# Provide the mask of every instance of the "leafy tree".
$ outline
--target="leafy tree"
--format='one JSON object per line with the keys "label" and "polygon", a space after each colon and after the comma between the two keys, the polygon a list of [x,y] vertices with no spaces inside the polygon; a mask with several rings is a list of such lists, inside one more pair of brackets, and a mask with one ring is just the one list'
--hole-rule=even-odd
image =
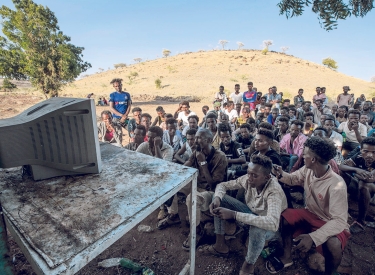
{"label": "leafy tree", "polygon": [[167,49],[163,49],[162,53],[164,57],[168,57],[171,53],[171,51]]}
{"label": "leafy tree", "polygon": [[285,54],[287,50],[288,52],[289,48],[290,47],[284,46],[282,47],[281,48],[282,53],[284,53]]}
{"label": "leafy tree", "polygon": [[12,91],[12,90],[17,88],[18,87],[7,78],[6,77],[3,81],[2,87],[4,90],[5,91],[10,90],[8,91]]}
{"label": "leafy tree", "polygon": [[337,63],[335,60],[329,57],[326,58],[322,60],[322,64],[331,69],[336,70],[338,68]]}
{"label": "leafy tree", "polygon": [[244,43],[240,42],[237,42],[238,48],[239,49],[243,48],[244,47]]}
{"label": "leafy tree", "polygon": [[323,24],[323,28],[328,31],[332,30],[337,28],[337,20],[344,20],[352,15],[356,17],[364,17],[370,11],[374,8],[374,0],[351,0],[347,3],[349,1],[339,0],[282,0],[277,4],[280,10],[280,14],[285,14],[287,18],[295,16],[299,16],[303,14],[305,7],[311,7],[313,12],[317,14],[321,25]]}
{"label": "leafy tree", "polygon": [[142,61],[142,58],[134,58],[134,61],[138,63]]}
{"label": "leafy tree", "polygon": [[41,5],[37,5],[31,0],[12,0],[15,6],[15,11],[3,5],[0,9],[0,14],[3,20],[2,27],[2,31],[6,37],[0,37],[0,74],[8,78],[17,79],[29,79],[34,87],[42,91],[45,96],[57,96],[62,87],[68,83],[74,81],[77,76],[91,67],[91,64],[82,60],[82,52],[84,48],[75,46],[70,43],[70,37],[66,36],[59,28],[57,19],[52,11]]}
{"label": "leafy tree", "polygon": [[125,63],[117,63],[119,64],[114,64],[115,69],[119,68],[123,68],[127,66],[126,65]]}
{"label": "leafy tree", "polygon": [[161,83],[161,82],[160,78],[159,78],[155,80],[155,84],[157,89],[161,89],[162,88]]}
{"label": "leafy tree", "polygon": [[219,40],[219,42],[217,43],[221,44],[223,51],[225,47],[225,45],[230,41],[225,40]]}

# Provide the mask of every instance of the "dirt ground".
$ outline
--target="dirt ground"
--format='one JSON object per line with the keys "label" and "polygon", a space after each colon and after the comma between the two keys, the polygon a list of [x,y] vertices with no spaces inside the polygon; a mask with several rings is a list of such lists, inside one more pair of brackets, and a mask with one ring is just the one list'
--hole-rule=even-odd
{"label": "dirt ground", "polygon": [[[181,245],[188,235],[190,229],[185,221],[187,211],[183,197],[180,197],[180,216],[182,220],[182,224],[160,231],[156,229],[150,233],[141,233],[137,231],[137,226],[92,261],[77,274],[82,275],[132,274],[119,267],[114,267],[105,269],[98,267],[98,262],[108,258],[125,257],[149,267],[157,274],[178,274],[189,259],[189,253],[181,249]],[[352,236],[344,252],[344,256],[339,270],[341,274],[366,275],[375,275],[375,230],[367,227],[364,232]],[[238,274],[246,253],[245,243],[246,235],[242,233],[237,238],[227,241],[231,252],[228,258],[217,258],[213,256],[201,256],[197,251],[196,264],[196,275],[233,275]],[[15,115],[43,99],[41,96],[33,95],[34,96],[20,95],[15,98],[0,94],[0,118],[7,118]],[[35,274],[17,244],[9,236],[9,242],[11,249],[11,257],[14,262],[16,274]],[[138,106],[142,108],[144,112],[148,112],[154,117],[156,113],[155,108],[162,104],[167,112],[173,113],[177,107],[176,103],[158,101],[140,102],[135,101],[133,107]],[[311,271],[306,264],[307,259],[302,259],[298,253],[294,254],[295,264],[279,274],[289,275],[318,274]],[[139,224],[151,225],[154,229],[156,225],[158,209]],[[264,267],[265,261],[260,257],[256,264],[255,274],[264,275],[269,274]],[[349,197],[349,213],[351,217],[356,218],[358,210],[356,201]],[[209,102],[192,102],[191,109],[201,116],[201,107],[206,104],[210,106]],[[371,206],[367,220],[373,221],[375,217],[375,206]],[[214,237],[207,237],[202,243],[214,243]],[[107,107],[97,107],[97,116]],[[125,140],[129,139],[125,135]]]}

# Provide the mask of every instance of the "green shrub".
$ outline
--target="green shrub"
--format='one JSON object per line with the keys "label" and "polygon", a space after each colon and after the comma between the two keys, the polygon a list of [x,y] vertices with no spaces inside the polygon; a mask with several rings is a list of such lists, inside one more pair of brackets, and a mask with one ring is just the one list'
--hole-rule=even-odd
{"label": "green shrub", "polygon": [[5,91],[12,91],[13,89],[17,89],[17,86],[8,79],[6,77],[3,81],[3,83],[2,87],[4,90]]}
{"label": "green shrub", "polygon": [[267,47],[262,50],[262,54],[265,55],[268,53],[268,48]]}
{"label": "green shrub", "polygon": [[333,59],[329,57],[328,57],[324,59],[323,58],[322,64],[329,68],[334,70],[338,69],[337,62]]}
{"label": "green shrub", "polygon": [[161,89],[162,88],[161,84],[162,80],[161,82],[160,78],[159,78],[155,80],[155,84],[157,89]]}

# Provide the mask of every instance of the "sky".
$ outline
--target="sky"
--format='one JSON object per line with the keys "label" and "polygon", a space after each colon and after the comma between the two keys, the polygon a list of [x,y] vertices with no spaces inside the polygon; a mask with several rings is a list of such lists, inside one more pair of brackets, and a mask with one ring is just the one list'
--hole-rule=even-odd
{"label": "sky", "polygon": [[[188,51],[211,50],[220,47],[219,40],[228,40],[227,49],[236,49],[238,40],[245,44],[244,49],[262,49],[263,40],[273,40],[273,45],[268,49],[281,52],[281,47],[289,47],[288,54],[320,64],[324,58],[331,57],[337,62],[339,72],[368,81],[375,75],[375,9],[362,18],[350,18],[344,21],[340,21],[337,29],[328,32],[320,26],[317,16],[308,6],[302,16],[288,19],[283,15],[279,15],[278,0],[236,0],[232,1],[212,0],[144,0],[140,1],[88,0],[34,0],[35,3],[47,6],[55,13],[61,31],[71,37],[71,41],[74,45],[84,47],[84,60],[90,62],[93,67],[83,74],[97,73],[100,67],[106,70],[117,63],[135,64],[133,59],[138,57],[144,60],[150,60],[162,57],[162,49],[169,49],[172,55]],[[2,0],[1,4],[13,8],[12,0]]]}

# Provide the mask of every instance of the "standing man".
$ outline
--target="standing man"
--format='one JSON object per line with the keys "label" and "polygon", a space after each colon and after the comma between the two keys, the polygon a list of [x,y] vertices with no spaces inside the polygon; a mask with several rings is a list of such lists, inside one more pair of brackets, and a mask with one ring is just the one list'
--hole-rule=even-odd
{"label": "standing man", "polygon": [[219,88],[219,92],[215,94],[215,100],[216,102],[220,102],[221,103],[221,107],[223,108],[223,104],[228,102],[226,101],[228,101],[227,96],[224,91],[224,86],[220,86]]}
{"label": "standing man", "polygon": [[235,84],[235,92],[233,92],[230,96],[231,100],[235,103],[233,104],[241,104],[242,106],[243,98],[243,93],[240,92],[240,86],[239,84]]}
{"label": "standing man", "polygon": [[274,86],[272,88],[272,92],[270,95],[269,93],[267,99],[267,103],[268,103],[272,104],[272,108],[280,108],[280,103],[282,99],[281,95],[279,94],[277,94],[277,88],[278,87]]}
{"label": "standing man", "polygon": [[338,106],[343,106],[351,107],[350,100],[351,102],[352,96],[348,93],[350,90],[349,86],[343,86],[343,93],[339,94],[337,98],[337,102]]}
{"label": "standing man", "polygon": [[128,92],[122,91],[122,79],[118,78],[115,78],[109,83],[112,84],[116,91],[110,94],[110,100],[109,98],[111,113],[112,111],[114,121],[118,121],[121,125],[122,127],[126,127],[127,123],[128,115],[130,111],[131,105],[132,103],[130,95]]}
{"label": "standing man", "polygon": [[255,111],[256,107],[255,103],[257,99],[257,92],[253,90],[253,82],[248,82],[248,91],[244,92],[243,95],[243,102],[248,103],[249,103],[251,116],[255,119]]}
{"label": "standing man", "polygon": [[298,95],[294,97],[294,104],[296,107],[297,108],[301,107],[304,101],[304,97],[302,96],[304,91],[303,89],[299,89],[298,91]]}
{"label": "standing man", "polygon": [[328,103],[328,99],[326,95],[326,87],[321,87],[321,93],[323,101],[323,105],[327,105]]}
{"label": "standing man", "polygon": [[321,93],[321,89],[320,87],[316,87],[316,95],[313,96],[313,106],[316,107],[316,105],[315,101],[319,99],[322,99],[322,102],[326,101],[325,100],[325,94],[323,94]]}

